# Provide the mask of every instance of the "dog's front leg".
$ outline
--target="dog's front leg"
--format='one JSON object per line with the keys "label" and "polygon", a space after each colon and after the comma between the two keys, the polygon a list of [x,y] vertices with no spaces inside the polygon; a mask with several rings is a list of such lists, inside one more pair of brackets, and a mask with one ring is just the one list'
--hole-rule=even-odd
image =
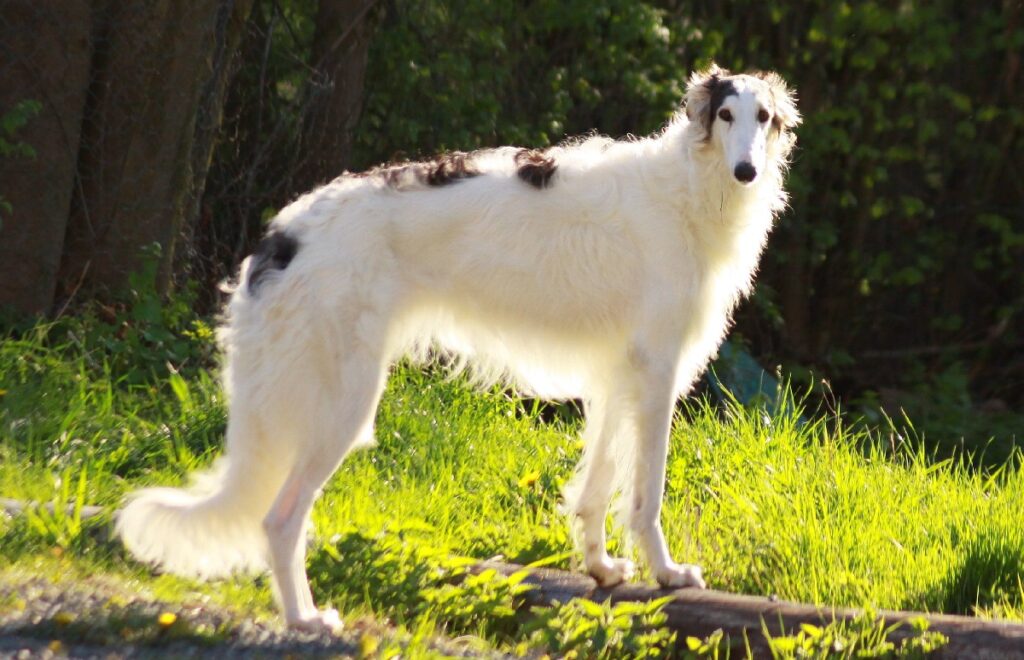
{"label": "dog's front leg", "polygon": [[635,419],[637,437],[633,494],[630,511],[630,526],[655,578],[662,586],[675,588],[691,586],[705,588],[700,566],[675,563],[671,558],[660,523],[660,517],[666,471],[668,441],[675,400],[675,370],[673,361],[659,361],[651,354],[639,349],[632,356],[633,365],[643,382],[634,393]]}
{"label": "dog's front leg", "polygon": [[603,587],[610,587],[629,579],[634,571],[634,564],[627,559],[610,557],[606,548],[607,541],[605,527],[606,517],[616,480],[615,444],[624,441],[624,421],[620,403],[601,395],[588,402],[585,454],[578,477],[580,481],[578,494],[572,498],[575,503],[575,513],[581,525],[585,567],[588,573]]}

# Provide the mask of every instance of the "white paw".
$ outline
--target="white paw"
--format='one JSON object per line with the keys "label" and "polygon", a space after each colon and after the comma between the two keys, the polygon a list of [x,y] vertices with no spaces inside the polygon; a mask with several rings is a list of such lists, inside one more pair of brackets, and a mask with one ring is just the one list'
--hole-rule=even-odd
{"label": "white paw", "polygon": [[635,571],[635,565],[630,561],[625,559],[605,557],[603,560],[588,567],[588,572],[597,582],[600,587],[605,588],[611,587],[619,584],[627,580],[632,577]]}
{"label": "white paw", "polygon": [[707,588],[702,575],[702,568],[696,565],[671,563],[656,571],[655,576],[658,583],[662,586],[668,588],[676,588],[693,587],[701,589]]}
{"label": "white paw", "polygon": [[334,633],[339,631],[343,627],[343,623],[340,618],[336,609],[324,609],[316,612],[310,615],[303,616],[297,620],[288,622],[288,627],[294,630],[310,633]]}

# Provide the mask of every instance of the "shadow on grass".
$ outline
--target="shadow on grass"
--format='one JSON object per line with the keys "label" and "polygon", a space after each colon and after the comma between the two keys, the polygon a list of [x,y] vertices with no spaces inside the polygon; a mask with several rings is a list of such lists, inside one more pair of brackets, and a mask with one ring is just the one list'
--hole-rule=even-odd
{"label": "shadow on grass", "polygon": [[977,610],[990,610],[994,608],[1005,608],[1020,609],[1024,604],[1021,582],[1021,577],[1024,573],[1024,554],[1019,532],[990,531],[970,539],[961,559],[927,601],[937,604],[945,613],[971,615],[977,614]]}

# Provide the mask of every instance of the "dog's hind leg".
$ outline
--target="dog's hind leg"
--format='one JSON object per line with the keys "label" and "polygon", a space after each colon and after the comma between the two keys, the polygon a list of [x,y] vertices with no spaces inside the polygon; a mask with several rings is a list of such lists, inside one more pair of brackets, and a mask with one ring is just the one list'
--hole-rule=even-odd
{"label": "dog's hind leg", "polygon": [[572,484],[566,498],[572,500],[573,513],[580,521],[584,553],[584,561],[587,572],[603,587],[609,587],[622,582],[632,576],[634,569],[633,563],[625,559],[613,558],[607,553],[606,518],[609,504],[616,485],[617,458],[615,454],[616,436],[623,433],[623,419],[605,397],[596,397],[587,403],[587,427],[584,433],[585,441],[585,454],[580,466],[577,478],[580,482]]}
{"label": "dog's hind leg", "polygon": [[313,505],[318,493],[356,441],[365,436],[372,424],[374,412],[383,387],[385,370],[382,362],[368,354],[347,355],[340,369],[341,399],[332,401],[321,392],[320,419],[310,420],[312,437],[308,438],[264,521],[264,529],[267,535],[275,590],[287,624],[294,628],[312,631],[335,628],[341,623],[335,610],[318,611],[315,607],[305,570],[305,532]]}
{"label": "dog's hind leg", "polygon": [[665,480],[669,436],[675,400],[675,369],[664,365],[673,362],[655,359],[641,350],[635,350],[633,357],[635,387],[631,397],[635,409],[633,418],[636,426],[636,450],[629,518],[629,524],[655,578],[662,586],[675,588],[690,586],[705,588],[700,566],[675,563],[671,558],[661,526],[660,517]]}

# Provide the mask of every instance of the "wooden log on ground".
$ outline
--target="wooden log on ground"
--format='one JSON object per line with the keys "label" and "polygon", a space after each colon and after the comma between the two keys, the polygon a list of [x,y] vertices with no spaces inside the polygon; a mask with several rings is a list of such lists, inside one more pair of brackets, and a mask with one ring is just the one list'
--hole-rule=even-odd
{"label": "wooden log on ground", "polygon": [[[564,602],[579,597],[598,602],[647,601],[670,595],[675,597],[663,609],[667,617],[666,625],[678,632],[680,640],[690,636],[703,639],[720,629],[742,648],[745,633],[755,657],[768,657],[768,643],[762,631],[765,626],[773,637],[793,633],[804,623],[823,626],[837,620],[853,620],[861,611],[856,609],[824,607],[781,601],[766,597],[739,595],[710,590],[683,589],[674,591],[643,584],[625,584],[609,589],[598,588],[594,579],[581,574],[543,568],[531,568],[524,583],[536,586],[524,595],[527,605],[533,606]],[[1024,659],[1024,624],[985,620],[971,617],[879,610],[877,614],[888,625],[906,622],[889,636],[890,641],[897,642],[915,634],[908,620],[922,616],[930,622],[929,630],[940,632],[950,641],[933,655],[938,658]],[[473,566],[472,572],[477,573],[490,569],[507,576],[525,568],[519,565],[488,561]]]}

